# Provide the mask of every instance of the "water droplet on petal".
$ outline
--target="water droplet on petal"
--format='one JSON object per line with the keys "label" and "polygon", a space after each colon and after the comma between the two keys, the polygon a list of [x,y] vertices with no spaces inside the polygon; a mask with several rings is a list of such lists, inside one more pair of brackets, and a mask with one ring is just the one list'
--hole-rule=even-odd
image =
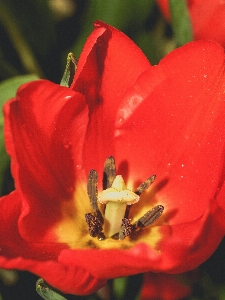
{"label": "water droplet on petal", "polygon": [[64,148],[68,150],[72,145],[71,141],[70,143],[69,141],[68,143],[64,145]]}
{"label": "water droplet on petal", "polygon": [[125,119],[124,117],[120,116],[119,116],[116,121],[116,125],[119,126],[120,126],[124,123]]}

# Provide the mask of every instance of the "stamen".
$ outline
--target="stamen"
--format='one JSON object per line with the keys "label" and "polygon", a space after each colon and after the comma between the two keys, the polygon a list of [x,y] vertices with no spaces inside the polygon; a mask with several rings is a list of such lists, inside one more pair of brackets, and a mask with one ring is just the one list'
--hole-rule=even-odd
{"label": "stamen", "polygon": [[142,192],[148,188],[154,181],[156,177],[156,175],[153,175],[146,180],[136,189],[135,193],[139,195],[140,196]]}
{"label": "stamen", "polygon": [[103,190],[107,190],[106,189],[111,187],[114,180],[116,176],[116,169],[115,160],[113,156],[109,156],[105,161],[104,165],[103,180]]}
{"label": "stamen", "polygon": [[100,222],[93,214],[89,213],[88,213],[84,215],[87,223],[89,227],[89,232],[90,236],[94,237],[98,237],[100,241],[101,240],[105,239],[105,237],[102,231],[103,230],[102,226]]}
{"label": "stamen", "polygon": [[91,207],[93,208],[95,217],[99,220],[102,225],[104,222],[103,216],[102,215],[98,207],[98,201],[97,203],[98,195],[98,191],[97,187],[98,183],[98,175],[96,171],[95,170],[91,170],[88,177],[87,191],[90,201]]}
{"label": "stamen", "polygon": [[135,228],[139,228],[148,226],[154,223],[161,215],[164,209],[165,208],[161,205],[158,205],[156,206],[150,210],[143,216],[134,224]]}
{"label": "stamen", "polygon": [[98,191],[97,187],[98,181],[98,175],[96,171],[95,170],[91,170],[89,174],[88,179],[87,190],[90,201],[91,206],[93,209],[95,213],[97,209],[98,211],[98,206],[97,202],[98,196]]}
{"label": "stamen", "polygon": [[132,232],[134,228],[135,227],[131,224],[129,219],[125,218],[122,219],[122,224],[121,228],[119,232],[119,240],[121,240],[125,238],[125,237],[130,235]]}
{"label": "stamen", "polygon": [[[139,186],[136,190],[135,193],[140,196],[144,191],[145,190],[153,183],[156,177],[156,175],[153,175],[151,176],[142,183]],[[125,218],[128,218],[129,217],[129,213],[131,208],[131,206],[127,206],[125,216]]]}
{"label": "stamen", "polygon": [[131,224],[129,219],[125,218],[122,219],[122,224],[120,229],[119,232],[118,232],[112,236],[110,237],[116,240],[121,240],[125,238],[125,237],[130,235],[132,232],[134,228],[134,225]]}
{"label": "stamen", "polygon": [[125,218],[122,219],[122,225],[120,231],[115,234],[110,238],[112,238],[117,240],[121,240],[135,232],[137,229],[141,228],[146,227],[154,223],[161,215],[164,209],[165,208],[161,205],[157,205],[157,206],[150,210],[135,223],[133,224],[131,224],[129,219]]}

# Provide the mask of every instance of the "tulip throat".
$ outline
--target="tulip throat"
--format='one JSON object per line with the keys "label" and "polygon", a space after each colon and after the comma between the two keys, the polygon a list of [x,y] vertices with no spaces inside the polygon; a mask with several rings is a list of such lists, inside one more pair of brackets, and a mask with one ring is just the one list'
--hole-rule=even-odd
{"label": "tulip throat", "polygon": [[[132,205],[133,205],[139,201],[141,193],[151,185],[154,181],[156,176],[154,174],[150,177],[137,188],[135,192],[127,189],[124,181],[121,175],[116,175],[115,161],[113,157],[108,157],[105,162],[104,167],[103,190],[99,197],[97,188],[98,182],[98,175],[95,170],[91,170],[89,174],[88,181],[87,190],[93,212],[85,214],[85,218],[89,228],[89,233],[91,237],[96,237],[100,240],[104,240],[110,238],[117,240],[121,240],[136,233],[138,231],[154,223],[161,215],[164,209],[163,205],[158,205],[144,214],[138,221],[133,224],[129,218],[129,211]],[[99,205],[102,209],[99,209]]]}

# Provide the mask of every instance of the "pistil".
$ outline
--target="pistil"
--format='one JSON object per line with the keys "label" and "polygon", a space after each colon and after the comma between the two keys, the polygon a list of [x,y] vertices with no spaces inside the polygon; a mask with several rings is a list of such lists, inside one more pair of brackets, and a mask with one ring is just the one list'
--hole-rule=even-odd
{"label": "pistil", "polygon": [[104,220],[105,218],[104,228],[104,232],[106,237],[110,237],[117,233],[120,229],[122,224],[122,219],[124,218],[127,206],[127,205],[131,205],[139,201],[139,196],[135,193],[127,189],[126,188],[124,181],[121,175],[117,175],[113,182],[111,187],[103,191],[101,195],[98,200],[102,204],[106,204],[105,213]]}

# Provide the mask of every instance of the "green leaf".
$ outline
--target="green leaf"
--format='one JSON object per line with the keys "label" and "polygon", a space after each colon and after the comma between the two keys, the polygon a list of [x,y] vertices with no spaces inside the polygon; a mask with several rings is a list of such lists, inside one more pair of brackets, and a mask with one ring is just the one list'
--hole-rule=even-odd
{"label": "green leaf", "polygon": [[174,34],[177,47],[184,45],[184,44],[193,40],[192,28],[188,11],[186,0],[169,0],[169,4],[172,22],[172,27]]}
{"label": "green leaf", "polygon": [[77,60],[73,54],[71,53],[69,53],[67,57],[67,61],[66,66],[62,79],[60,83],[61,86],[68,87],[72,84],[73,79],[77,69]]}
{"label": "green leaf", "polygon": [[61,293],[55,290],[55,289],[51,287],[41,278],[37,280],[36,286],[36,290],[39,295],[44,299],[47,300],[67,300],[66,298],[59,294]]}
{"label": "green leaf", "polygon": [[116,299],[120,300],[125,298],[126,294],[127,285],[128,281],[128,277],[120,277],[122,278],[117,278],[113,280],[113,289]]}
{"label": "green leaf", "polygon": [[[36,75],[22,75],[24,76],[19,76],[8,79],[0,83],[0,106],[2,107],[5,102],[9,99],[15,96],[18,87],[24,83],[37,79],[38,79]],[[2,108],[0,111],[0,193],[1,195],[3,190],[4,174],[9,163],[9,158],[6,152],[4,144],[3,127],[4,120],[3,117]]]}

